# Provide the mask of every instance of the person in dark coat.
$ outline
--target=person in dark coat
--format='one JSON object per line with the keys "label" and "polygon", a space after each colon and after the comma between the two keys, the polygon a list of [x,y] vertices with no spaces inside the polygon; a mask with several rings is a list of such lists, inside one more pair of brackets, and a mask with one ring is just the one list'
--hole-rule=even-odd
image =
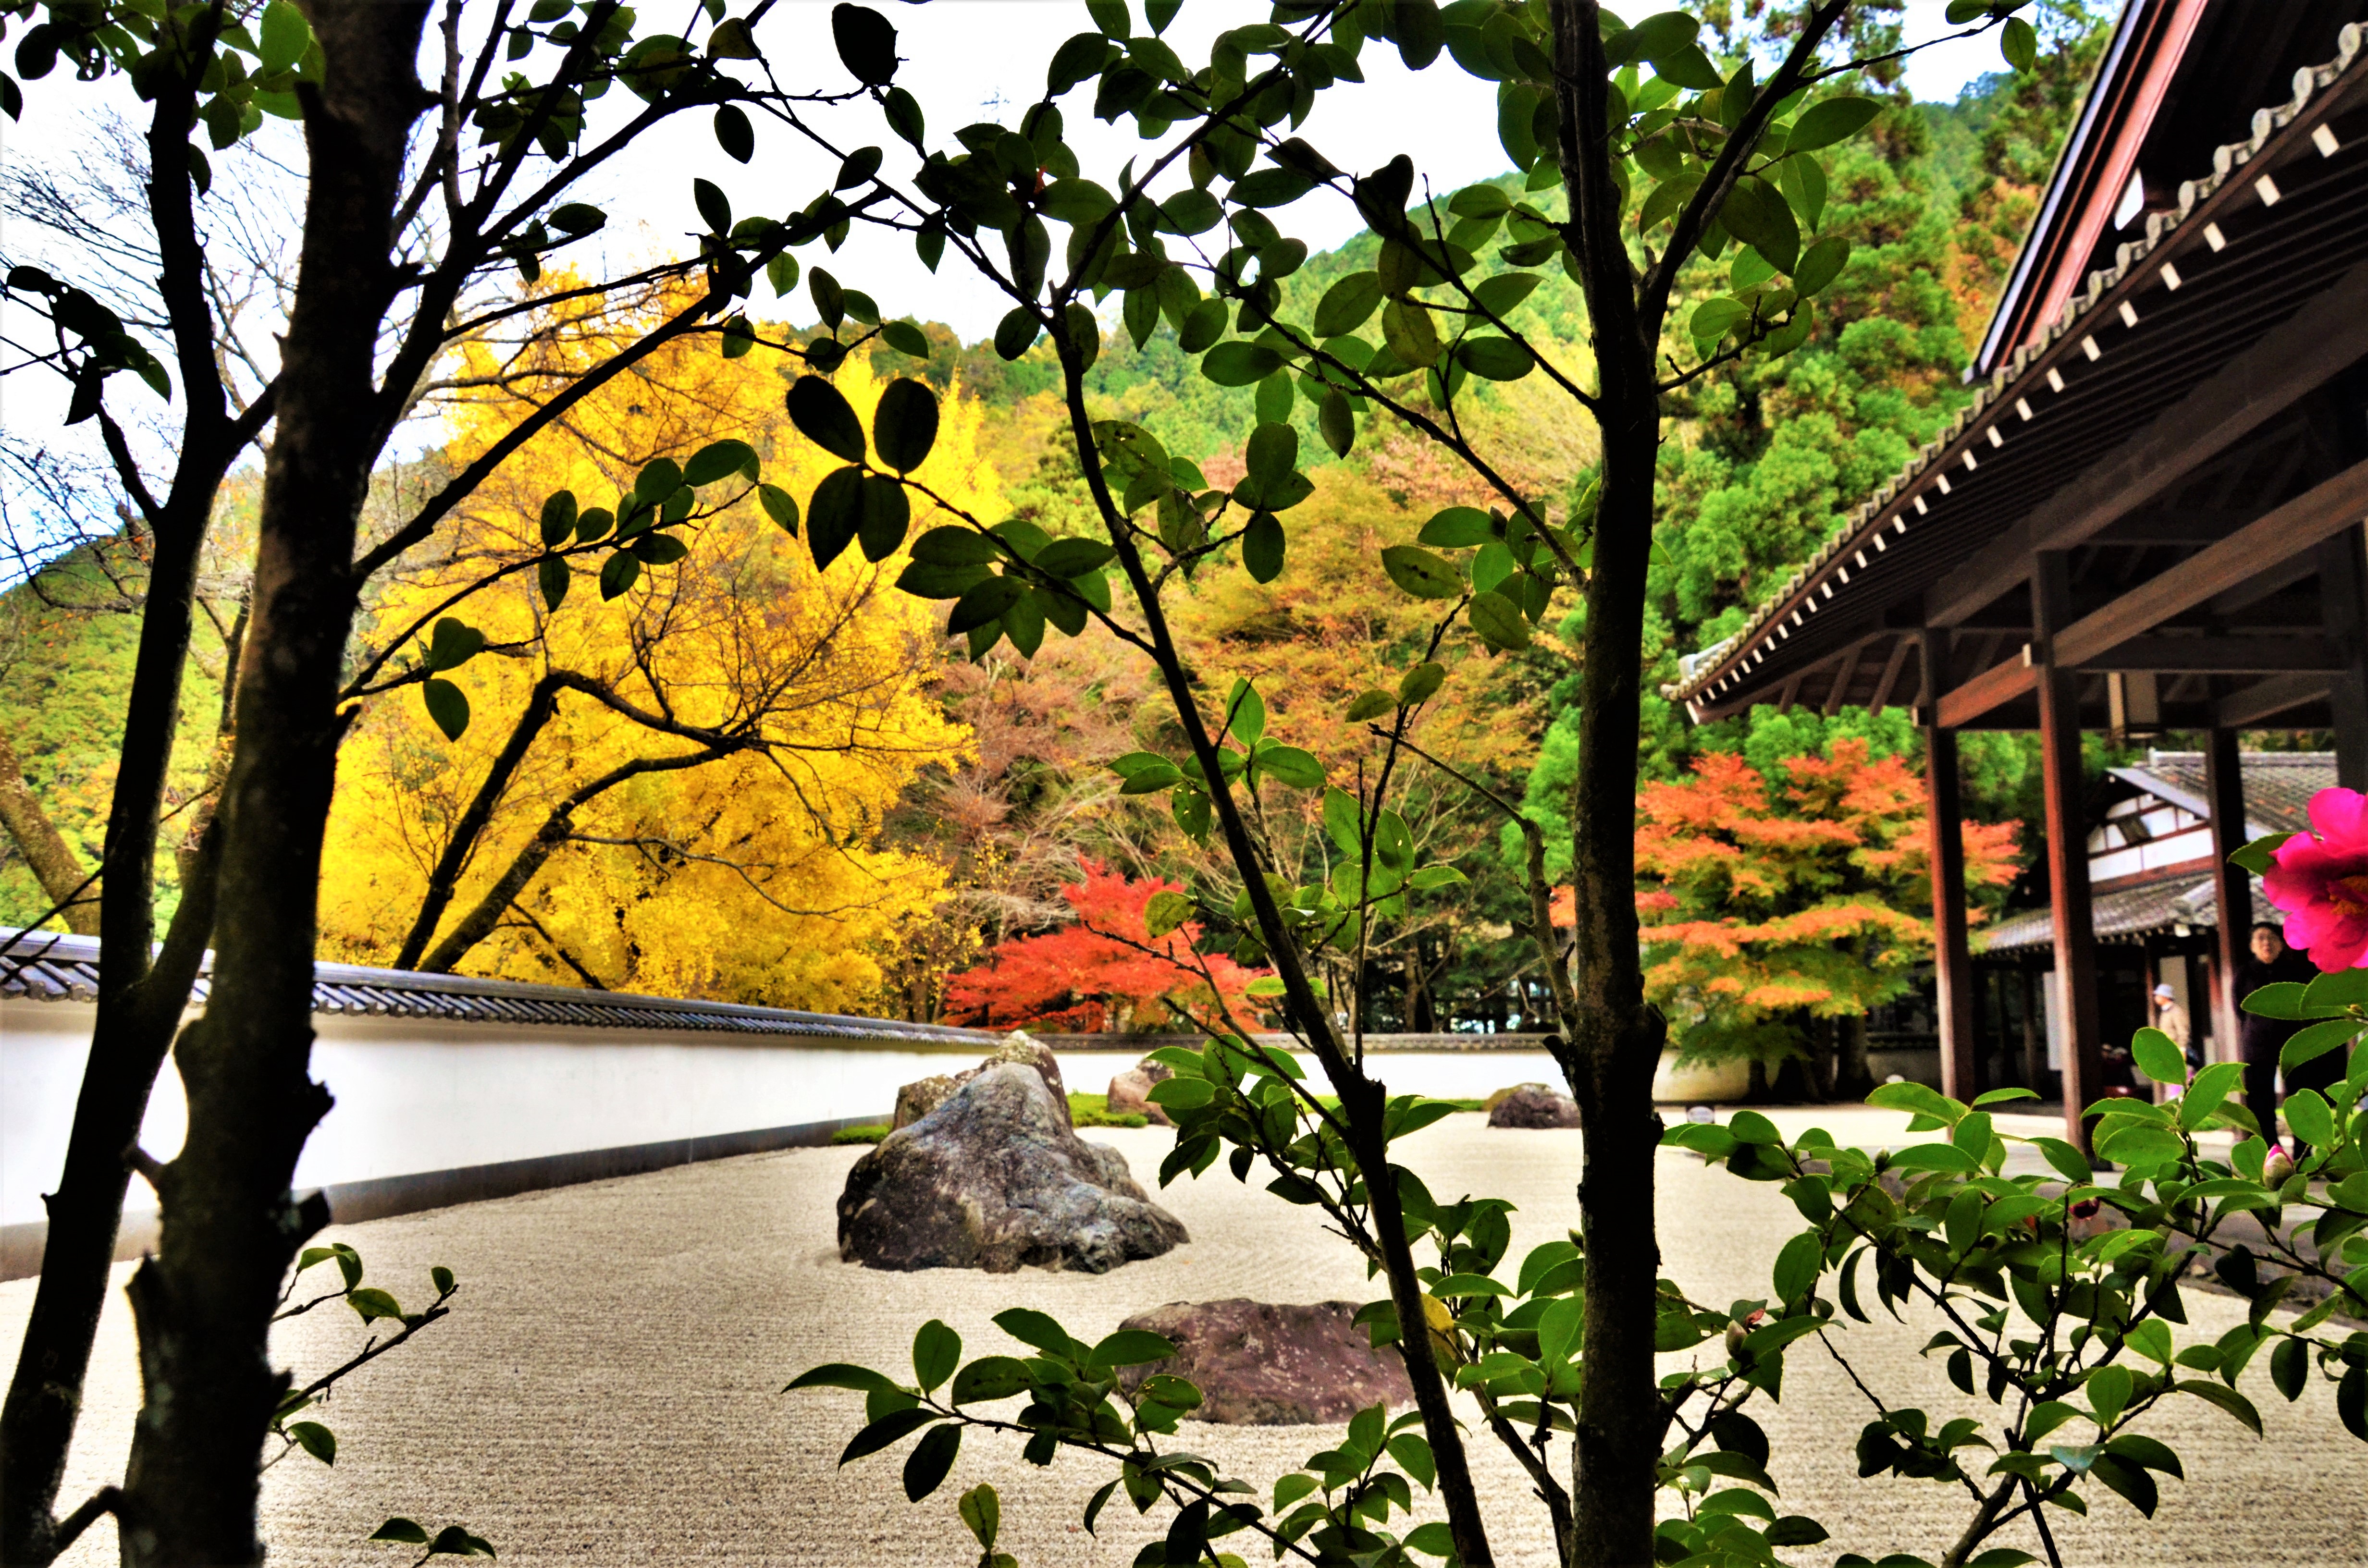
{"label": "person in dark coat", "polygon": [[[2276,1078],[2281,1050],[2303,1025],[2294,1021],[2270,1018],[2240,1010],[2240,1042],[2246,1105],[2260,1124],[2263,1137],[2274,1145],[2278,1141]],[[2238,1001],[2264,986],[2281,982],[2307,983],[2319,972],[2304,956],[2286,948],[2281,925],[2264,921],[2253,926],[2250,942],[2251,958],[2237,970],[2235,994]],[[2290,1080],[2289,1091],[2303,1085]],[[2305,1064],[2305,1074],[2318,1064]]]}

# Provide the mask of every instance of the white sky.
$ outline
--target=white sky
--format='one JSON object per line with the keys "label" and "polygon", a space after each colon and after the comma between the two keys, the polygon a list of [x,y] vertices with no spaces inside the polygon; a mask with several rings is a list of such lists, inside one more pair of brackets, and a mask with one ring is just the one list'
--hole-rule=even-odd
{"label": "white sky", "polygon": [[[891,2],[880,6],[899,28],[900,82],[928,110],[932,145],[963,122],[1009,117],[1042,91],[1044,64],[1063,39],[1090,27],[1082,6],[1068,0],[939,0],[921,7]],[[1322,96],[1303,133],[1339,166],[1369,170],[1405,152],[1437,189],[1447,189],[1503,172],[1508,164],[1496,139],[1493,89],[1442,62],[1417,77],[1404,71],[1390,46],[1374,42],[1362,52],[1367,85],[1344,84]],[[622,259],[677,249],[697,226],[689,194],[692,175],[712,178],[732,199],[735,213],[783,214],[805,204],[836,166],[822,154],[759,121],[757,156],[746,167],[730,162],[713,144],[705,111],[695,111],[646,140],[582,193],[611,214],[603,245]],[[948,322],[970,340],[987,335],[1007,304],[972,279],[952,255],[933,278],[900,243],[860,229],[828,266],[845,283],[868,290],[887,312]],[[140,107],[119,80],[96,87],[74,83],[63,70],[28,87],[23,123],[0,122],[0,158],[73,160],[87,136],[88,116],[99,105],[136,118]],[[841,80],[828,28],[829,0],[780,0],[757,29],[785,86]],[[1918,98],[1949,100],[1974,76],[2000,67],[1995,44],[1987,39],[1940,46],[1912,58],[1908,80]],[[64,389],[51,378],[30,372],[0,380],[0,424],[27,437],[51,438],[64,408]],[[1140,144],[1129,131],[1093,121],[1087,91],[1064,98],[1068,134],[1087,171],[1107,178]],[[1269,7],[1253,0],[1188,0],[1165,36],[1191,62],[1223,28],[1266,17]],[[1320,195],[1289,209],[1287,228],[1318,251],[1341,243],[1360,226],[1345,200]],[[868,107],[844,112],[842,145],[889,144],[891,173],[910,168],[909,159]],[[1944,32],[1941,0],[1907,0],[1911,42]],[[70,268],[70,258],[28,255],[33,235],[0,226],[0,254]],[[809,265],[826,257],[819,244],[802,253]]]}

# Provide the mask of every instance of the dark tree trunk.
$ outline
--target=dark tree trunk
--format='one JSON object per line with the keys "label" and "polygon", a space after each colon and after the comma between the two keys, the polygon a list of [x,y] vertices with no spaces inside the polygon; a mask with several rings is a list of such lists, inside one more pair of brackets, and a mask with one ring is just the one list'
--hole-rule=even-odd
{"label": "dark tree trunk", "polygon": [[149,136],[151,176],[147,195],[165,273],[161,283],[176,347],[186,414],[174,483],[161,501],[150,502],[120,449],[115,453],[127,486],[142,497],[154,541],[103,852],[98,931],[103,943],[95,1028],[59,1187],[48,1197],[42,1274],[0,1419],[0,1562],[44,1564],[60,1550],[53,1517],[115,1249],[130,1174],[124,1152],[137,1139],[154,1079],[187,1003],[211,928],[217,839],[209,830],[184,866],[182,895],[162,951],[154,953],[154,863],[192,628],[197,572],[222,478],[274,403],[268,394],[236,422],[229,416],[213,360],[212,316],[205,301],[185,159],[191,84],[161,82]]}
{"label": "dark tree trunk", "polygon": [[251,619],[240,667],[236,748],[215,826],[222,838],[214,978],[206,1015],[184,1032],[175,1054],[189,1104],[188,1141],[178,1157],[154,1174],[163,1205],[162,1245],[131,1283],[145,1391],[118,1514],[127,1568],[259,1563],[256,1514],[261,1443],[286,1379],[268,1364],[268,1325],[283,1277],[296,1249],[326,1215],[295,1206],[289,1190],[297,1156],[330,1099],[308,1074],[318,872],[340,725],[336,696],[356,601],[353,552],[359,514],[383,430],[373,374],[378,331],[396,283],[390,263],[393,215],[408,130],[427,101],[414,71],[427,6],[413,0],[310,0],[305,8],[325,62],[322,85],[301,86],[311,173],[295,303],[283,346],[276,434],[267,464]]}
{"label": "dark tree trunk", "polygon": [[1634,812],[1641,717],[1642,645],[1659,434],[1655,358],[1657,323],[1642,318],[1622,225],[1623,195],[1611,179],[1600,9],[1589,0],[1557,0],[1554,9],[1561,164],[1569,198],[1569,243],[1579,259],[1600,379],[1599,415],[1603,444],[1581,675],[1579,754],[1572,812],[1577,1003],[1563,1062],[1585,1129],[1580,1221],[1587,1262],[1582,1372],[1574,1455],[1572,1540],[1565,1562],[1625,1567],[1654,1561],[1655,1467],[1666,1426],[1653,1363],[1657,1278],[1654,1165],[1662,1131],[1650,1094],[1667,1025],[1644,998],[1634,896]]}

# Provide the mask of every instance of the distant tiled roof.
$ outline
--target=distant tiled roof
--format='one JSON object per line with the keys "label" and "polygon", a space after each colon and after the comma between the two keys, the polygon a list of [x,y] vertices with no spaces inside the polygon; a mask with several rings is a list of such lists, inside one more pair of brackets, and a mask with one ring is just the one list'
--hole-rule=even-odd
{"label": "distant tiled roof", "polygon": [[[2100,941],[2136,942],[2182,925],[2200,930],[2217,927],[2216,900],[2213,882],[2187,871],[2169,874],[2156,881],[2097,896],[2092,904],[2095,935]],[[2010,914],[1985,929],[1984,954],[1996,954],[2052,949],[2055,940],[2051,910],[2042,909]],[[2258,877],[2252,882],[2255,909],[2269,908]]]}
{"label": "distant tiled roof", "polygon": [[[545,984],[318,963],[314,967],[313,1011],[320,1014],[384,1016],[571,1028],[653,1029],[972,1046],[992,1045],[999,1034],[942,1026],[825,1015],[716,1002],[655,997]],[[0,929],[0,997],[51,1001],[96,999],[100,943],[93,937]],[[203,1003],[210,990],[211,954],[193,988],[192,1002]]]}
{"label": "distant tiled roof", "polygon": [[[2332,752],[2242,753],[2241,763],[2248,821],[2247,838],[2308,828],[2308,803],[2317,791],[2337,786],[2336,757]],[[2210,809],[2205,753],[2154,751],[2145,766],[2110,769],[2113,775],[2209,820]]]}

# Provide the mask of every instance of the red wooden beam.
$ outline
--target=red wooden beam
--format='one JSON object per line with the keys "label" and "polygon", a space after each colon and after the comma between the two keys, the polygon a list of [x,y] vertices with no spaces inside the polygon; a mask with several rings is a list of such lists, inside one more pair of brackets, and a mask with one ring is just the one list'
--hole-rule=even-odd
{"label": "red wooden beam", "polygon": [[2321,542],[2357,526],[2368,511],[2368,461],[2362,461],[2340,472],[2169,570],[2135,586],[2107,606],[2063,629],[2055,639],[2055,659],[2064,666],[2081,666],[2283,561],[2308,552]]}
{"label": "red wooden beam", "polygon": [[2013,658],[1992,667],[1941,695],[1936,706],[1935,722],[1941,728],[1954,729],[1963,726],[2000,705],[2032,692],[2038,676],[2031,660],[2028,645]]}

